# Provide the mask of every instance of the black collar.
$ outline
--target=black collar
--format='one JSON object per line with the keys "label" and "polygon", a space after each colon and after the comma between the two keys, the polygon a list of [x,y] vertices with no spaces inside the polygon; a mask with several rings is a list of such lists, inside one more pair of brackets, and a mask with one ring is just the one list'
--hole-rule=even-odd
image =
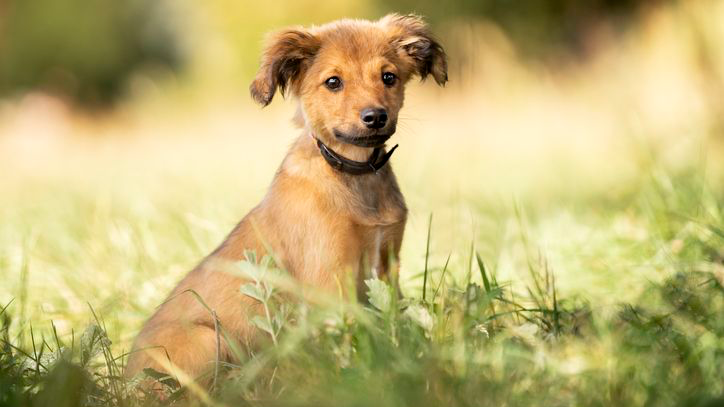
{"label": "black collar", "polygon": [[324,144],[318,139],[316,139],[321,154],[331,167],[339,171],[352,175],[359,175],[371,173],[375,173],[380,169],[385,166],[392,154],[398,146],[397,144],[389,151],[380,157],[381,147],[376,147],[367,161],[364,162],[351,160],[340,155]]}

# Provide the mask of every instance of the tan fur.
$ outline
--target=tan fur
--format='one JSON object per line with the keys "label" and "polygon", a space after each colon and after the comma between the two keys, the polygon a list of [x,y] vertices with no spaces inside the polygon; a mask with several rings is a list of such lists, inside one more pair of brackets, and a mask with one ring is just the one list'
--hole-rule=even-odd
{"label": "tan fur", "polygon": [[[297,28],[284,30],[271,36],[258,73],[250,88],[253,98],[263,105],[270,103],[277,89],[290,93],[300,101],[296,121],[305,128],[284,159],[265,198],[235,228],[218,248],[184,278],[144,326],[136,340],[125,372],[130,378],[145,367],[163,370],[167,359],[189,377],[198,377],[213,366],[217,351],[214,318],[188,290],[194,290],[216,313],[221,324],[235,342],[243,344],[254,343],[254,329],[248,319],[259,311],[254,301],[240,293],[241,279],[222,271],[224,263],[241,260],[245,250],[254,250],[260,257],[270,249],[283,268],[304,284],[334,290],[341,273],[352,273],[356,280],[365,264],[382,276],[389,272],[387,258],[398,257],[408,211],[389,163],[375,174],[353,176],[338,172],[323,159],[313,137],[318,138],[335,151],[351,160],[366,161],[373,149],[339,142],[332,129],[363,137],[370,132],[360,123],[360,111],[369,106],[385,108],[389,115],[389,124],[379,131],[393,132],[398,113],[403,104],[405,83],[415,74],[423,78],[429,74],[441,85],[447,81],[445,54],[419,17],[390,15],[378,21],[344,20],[309,29]],[[325,86],[325,79],[337,75],[344,83],[342,90],[333,92]],[[382,72],[391,72],[400,79],[393,87],[381,82]],[[222,361],[231,359],[228,342],[222,340],[219,357]]]}

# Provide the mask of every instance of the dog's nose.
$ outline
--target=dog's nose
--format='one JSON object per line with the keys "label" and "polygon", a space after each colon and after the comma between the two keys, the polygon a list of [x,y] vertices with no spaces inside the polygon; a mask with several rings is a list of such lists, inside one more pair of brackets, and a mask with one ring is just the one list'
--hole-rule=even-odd
{"label": "dog's nose", "polygon": [[386,110],[381,108],[366,108],[361,111],[360,116],[362,121],[368,128],[377,129],[384,127],[387,121],[388,117]]}

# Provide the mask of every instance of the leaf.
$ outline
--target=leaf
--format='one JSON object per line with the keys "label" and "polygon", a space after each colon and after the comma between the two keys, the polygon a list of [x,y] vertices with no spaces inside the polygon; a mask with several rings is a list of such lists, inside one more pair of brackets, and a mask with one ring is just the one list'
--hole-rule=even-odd
{"label": "leaf", "polygon": [[163,372],[160,372],[151,368],[144,368],[142,371],[143,375],[147,376],[164,385],[172,389],[176,389],[180,388],[180,384],[178,381],[168,374]]}
{"label": "leaf", "polygon": [[271,269],[275,268],[275,264],[273,260],[273,258],[268,255],[264,255],[260,261],[259,262],[260,267],[263,269]]}
{"label": "leaf", "polygon": [[257,263],[256,252],[253,250],[247,250],[249,249],[243,251],[243,253],[246,260],[247,261],[253,264],[255,264]]}
{"label": "leaf", "polygon": [[479,253],[476,252],[476,257],[482,278],[484,286],[486,292],[491,292],[491,285],[489,280],[487,276],[486,269],[483,261]]}
{"label": "leaf", "polygon": [[430,332],[432,330],[434,323],[433,317],[430,314],[426,307],[419,305],[412,305],[405,310],[404,315],[409,318],[418,325],[423,328],[426,332]]}
{"label": "leaf", "polygon": [[260,288],[256,284],[252,283],[247,283],[242,285],[240,289],[241,293],[256,300],[260,302],[264,302],[265,298],[264,294]]}
{"label": "leaf", "polygon": [[237,263],[238,268],[244,277],[248,278],[256,282],[259,282],[263,276],[264,270],[258,265],[254,263],[245,260]]}
{"label": "leaf", "polygon": [[392,299],[392,293],[390,287],[384,282],[378,279],[369,279],[364,281],[369,289],[367,293],[370,303],[382,312],[386,312],[390,310]]}
{"label": "leaf", "polygon": [[268,321],[260,316],[257,315],[252,318],[252,323],[260,329],[268,333],[273,336],[275,335],[272,327]]}
{"label": "leaf", "polygon": [[90,324],[81,336],[81,365],[85,366],[90,360],[101,353],[104,347],[109,347],[112,343],[102,328],[96,324]]}

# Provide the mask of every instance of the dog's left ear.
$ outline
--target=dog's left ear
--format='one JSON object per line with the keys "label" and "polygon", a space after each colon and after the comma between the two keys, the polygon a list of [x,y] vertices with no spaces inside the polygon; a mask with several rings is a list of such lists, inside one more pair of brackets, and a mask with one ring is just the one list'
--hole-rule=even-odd
{"label": "dog's left ear", "polygon": [[381,19],[379,23],[388,29],[392,45],[397,46],[397,51],[401,57],[411,59],[415,67],[416,72],[423,81],[428,74],[432,75],[438,85],[444,86],[448,79],[447,72],[447,56],[442,47],[431,34],[427,25],[421,17],[414,15],[407,15],[389,14]]}
{"label": "dog's left ear", "polygon": [[269,105],[278,87],[283,96],[286,89],[290,88],[295,92],[295,88],[320,46],[319,41],[312,33],[303,28],[293,28],[280,31],[271,35],[262,57],[261,65],[257,74],[250,86],[250,93],[254,100],[264,106]]}

